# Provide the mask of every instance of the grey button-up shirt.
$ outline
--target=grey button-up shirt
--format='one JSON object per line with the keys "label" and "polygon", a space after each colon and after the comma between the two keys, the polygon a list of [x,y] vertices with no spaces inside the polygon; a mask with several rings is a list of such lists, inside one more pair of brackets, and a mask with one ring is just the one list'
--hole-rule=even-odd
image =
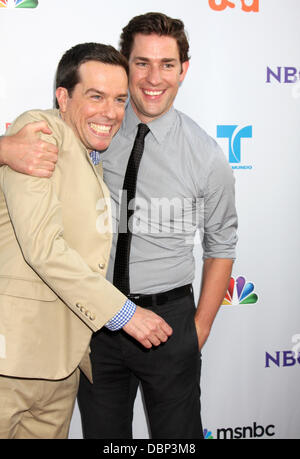
{"label": "grey button-up shirt", "polygon": [[[172,107],[166,114],[148,124],[150,131],[145,139],[145,147],[138,174],[134,218],[132,222],[133,232],[130,259],[130,293],[158,293],[190,283],[194,280],[195,263],[193,254],[194,240],[197,229],[200,230],[204,258],[235,258],[237,219],[234,196],[234,179],[232,170],[217,143],[202,130],[193,120]],[[113,243],[107,277],[112,282],[115,252],[118,232],[119,204],[127,164],[137,131],[137,126],[140,122],[129,103],[126,110],[125,118],[120,130],[113,140],[108,150],[101,155],[104,173],[104,180],[110,190],[114,217],[113,228]]]}

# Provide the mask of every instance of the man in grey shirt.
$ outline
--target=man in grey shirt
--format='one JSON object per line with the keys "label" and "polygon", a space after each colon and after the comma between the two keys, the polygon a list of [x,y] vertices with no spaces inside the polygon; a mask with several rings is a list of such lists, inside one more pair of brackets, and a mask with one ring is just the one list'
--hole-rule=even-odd
{"label": "man in grey shirt", "polygon": [[[132,293],[150,294],[167,291],[194,282],[195,262],[193,252],[196,230],[200,228],[203,239],[203,259],[216,258],[235,258],[236,216],[234,202],[234,187],[233,174],[223,153],[214,140],[207,135],[200,127],[187,116],[171,107],[168,112],[148,124],[150,131],[145,140],[145,149],[138,174],[134,227],[130,256],[130,285]],[[119,215],[120,191],[123,187],[124,174],[140,120],[129,102],[126,111],[126,115],[121,127],[110,148],[101,155],[104,172],[104,180],[110,190],[115,217]],[[112,250],[107,276],[112,282],[116,246],[118,235],[118,226],[115,221],[113,225],[114,230]]]}
{"label": "man in grey shirt", "polygon": [[[150,350],[143,349],[125,336],[122,331],[114,332],[102,330],[94,336],[91,343],[94,385],[82,377],[78,397],[85,438],[130,438],[134,401],[139,381],[142,385],[152,438],[203,438],[200,414],[199,387],[201,359],[201,350],[208,336],[215,317],[226,292],[235,253],[237,220],[234,201],[234,178],[230,167],[215,141],[189,118],[172,107],[180,84],[184,79],[189,66],[188,45],[182,22],[158,13],[149,13],[132,19],[124,29],[121,38],[121,52],[129,59],[130,75],[130,99],[123,124],[108,150],[101,154],[104,171],[104,179],[110,189],[115,213],[114,234],[108,278],[113,280],[115,254],[118,237],[118,219],[120,199],[127,164],[139,124],[146,124],[150,130],[145,138],[145,146],[138,173],[129,266],[130,291],[128,296],[137,304],[150,309],[163,317],[173,330],[173,335],[166,343]],[[191,285],[194,275],[193,240],[198,227],[201,233],[204,259],[201,292],[196,312]],[[28,162],[32,166],[31,154],[27,139],[39,126],[32,126],[3,148],[10,151],[23,140],[23,160],[0,157],[1,161],[28,173]],[[30,173],[47,176],[55,161],[56,152],[42,144],[37,145],[41,161]]]}

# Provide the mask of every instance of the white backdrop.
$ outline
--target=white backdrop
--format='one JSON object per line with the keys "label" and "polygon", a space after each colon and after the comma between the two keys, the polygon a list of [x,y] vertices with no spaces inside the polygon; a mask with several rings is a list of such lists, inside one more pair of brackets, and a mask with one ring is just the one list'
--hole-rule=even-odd
{"label": "white backdrop", "polygon": [[[0,79],[0,134],[4,133],[6,125],[22,111],[32,108],[48,108],[52,106],[53,79],[57,63],[65,50],[80,42],[97,41],[117,45],[121,29],[133,16],[150,11],[160,11],[184,21],[190,39],[192,59],[187,77],[178,94],[176,107],[185,112],[217,139],[229,161],[229,144],[240,161],[231,165],[235,168],[237,204],[239,216],[239,236],[238,255],[233,272],[234,281],[243,276],[256,295],[249,304],[242,304],[235,291],[231,304],[221,306],[210,337],[203,350],[202,385],[202,416],[207,438],[300,438],[300,358],[296,359],[291,350],[300,351],[300,317],[297,290],[300,269],[299,254],[299,219],[300,113],[300,63],[299,54],[300,32],[300,0],[231,0],[231,7],[227,0],[142,0],[116,0],[112,3],[96,0],[40,0],[36,9],[1,7],[0,3],[1,56]],[[135,405],[134,438],[149,438],[140,394]],[[198,298],[201,273],[201,246],[196,243],[195,252],[197,267],[194,287]],[[71,426],[70,438],[81,438],[80,417],[76,406]],[[234,132],[232,136],[218,137],[217,126],[236,126],[236,128],[220,127],[219,131]],[[238,140],[242,128],[246,128],[252,136]],[[258,12],[243,11],[252,4],[258,6]]]}

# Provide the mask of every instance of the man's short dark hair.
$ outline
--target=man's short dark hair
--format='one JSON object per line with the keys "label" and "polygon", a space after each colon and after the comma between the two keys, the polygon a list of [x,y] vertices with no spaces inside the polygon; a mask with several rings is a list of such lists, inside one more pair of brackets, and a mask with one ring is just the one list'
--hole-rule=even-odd
{"label": "man's short dark hair", "polygon": [[169,36],[174,38],[177,42],[180,58],[180,62],[182,63],[189,60],[189,45],[183,22],[179,19],[174,19],[161,13],[150,12],[145,14],[137,16],[130,20],[130,21],[126,27],[124,27],[120,38],[120,51],[128,60],[132,50],[134,39],[136,34],[140,34],[147,35],[156,34],[160,36]]}
{"label": "man's short dark hair", "polygon": [[[89,61],[97,61],[106,64],[114,65],[123,67],[128,77],[128,63],[125,57],[121,54],[112,46],[99,43],[94,43],[89,43],[78,44],[67,51],[62,57],[58,65],[56,75],[56,89],[59,87],[63,87],[67,89],[70,97],[71,97],[75,86],[80,82],[79,69],[80,65]],[[56,108],[59,108],[57,101],[56,102]]]}

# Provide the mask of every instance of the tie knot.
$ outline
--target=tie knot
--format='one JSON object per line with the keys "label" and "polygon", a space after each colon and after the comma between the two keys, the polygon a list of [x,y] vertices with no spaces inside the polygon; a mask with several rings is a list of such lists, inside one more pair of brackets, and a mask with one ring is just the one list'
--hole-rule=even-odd
{"label": "tie knot", "polygon": [[150,130],[148,126],[146,124],[140,123],[138,126],[138,130],[136,138],[137,137],[141,139],[145,138],[145,137],[148,133]]}

